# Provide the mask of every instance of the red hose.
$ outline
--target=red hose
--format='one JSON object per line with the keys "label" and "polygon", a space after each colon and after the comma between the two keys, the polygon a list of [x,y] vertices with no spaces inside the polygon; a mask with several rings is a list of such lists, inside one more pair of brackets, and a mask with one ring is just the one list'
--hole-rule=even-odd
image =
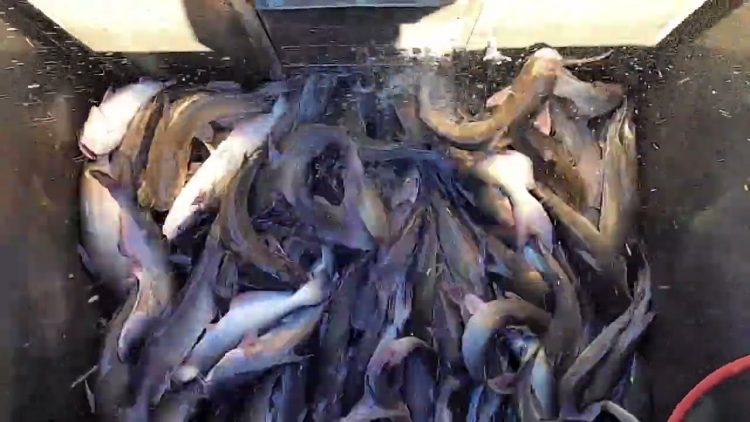
{"label": "red hose", "polygon": [[750,354],[729,363],[715,370],[707,376],[688,392],[688,393],[676,406],[667,422],[683,422],[686,416],[696,402],[716,386],[733,377],[745,371],[750,370]]}

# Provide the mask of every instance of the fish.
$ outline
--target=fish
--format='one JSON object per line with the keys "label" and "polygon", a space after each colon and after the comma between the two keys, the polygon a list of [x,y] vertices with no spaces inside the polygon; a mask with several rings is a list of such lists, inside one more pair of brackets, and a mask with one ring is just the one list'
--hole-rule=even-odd
{"label": "fish", "polygon": [[[447,296],[443,289],[438,289],[437,300],[434,309],[433,326],[432,328],[434,340],[437,346],[441,360],[441,366],[445,366],[448,368],[455,368],[463,366],[461,347],[462,325],[460,311],[453,306]],[[439,284],[441,285],[447,282],[441,278]]]}
{"label": "fish", "polygon": [[192,139],[203,131],[210,130],[209,122],[222,118],[264,111],[264,104],[251,96],[236,94],[226,94],[199,92],[176,101],[166,110],[156,128],[142,182],[137,192],[140,205],[160,211],[168,211],[186,182]]}
{"label": "fish", "polygon": [[639,422],[638,418],[637,418],[624,409],[618,404],[609,400],[605,400],[593,404],[587,407],[584,411],[579,414],[569,416],[569,420],[575,420],[579,421],[592,422],[598,418],[603,413],[609,414],[611,416],[616,420],[620,422]]}
{"label": "fish", "polygon": [[111,155],[112,176],[123,183],[136,189],[140,186],[141,176],[146,166],[155,128],[165,109],[167,102],[166,95],[159,94],[140,108],[131,121],[120,145]]}
{"label": "fish", "polygon": [[158,227],[148,213],[138,207],[131,187],[125,186],[104,172],[97,170],[92,170],[88,173],[107,189],[117,203],[120,209],[119,221],[120,235],[119,248],[129,261],[131,274],[137,281],[137,299],[132,311],[124,325],[118,344],[118,353],[122,359],[131,360],[136,349],[138,349],[150,331],[155,320],[170,304],[177,290],[177,286],[168,261],[168,250],[160,236]]}
{"label": "fish", "polygon": [[149,420],[156,422],[188,422],[196,410],[196,406],[200,400],[204,397],[201,384],[197,382],[189,385],[180,390],[167,393],[159,402],[155,409],[153,410]]}
{"label": "fish", "polygon": [[[340,244],[353,249],[368,250],[375,245],[368,229],[361,217],[361,209],[367,205],[367,198],[361,198],[364,182],[364,170],[358,157],[356,145],[350,140],[342,128],[317,124],[301,126],[284,141],[287,147],[283,152],[278,164],[280,171],[278,178],[278,188],[290,204],[295,207],[298,217],[304,222],[314,227],[317,234],[321,239],[330,244]],[[340,206],[333,205],[323,198],[313,196],[307,186],[309,167],[314,158],[322,153],[330,145],[338,147],[346,168],[343,177],[344,197]]]}
{"label": "fish", "polygon": [[435,92],[440,84],[434,74],[427,74],[421,77],[419,95],[419,112],[422,119],[433,131],[455,143],[464,146],[475,146],[480,145],[503,133],[513,124],[519,120],[527,117],[542,105],[543,100],[552,93],[558,71],[562,65],[562,56],[556,51],[550,48],[542,48],[533,53],[523,66],[511,85],[506,89],[502,99],[496,99],[497,105],[492,108],[490,119],[466,123],[456,123],[447,111],[435,106],[433,97],[446,93]]}
{"label": "fish", "polygon": [[338,83],[339,76],[335,74],[327,74],[313,73],[307,77],[300,96],[298,110],[295,124],[300,125],[318,122],[324,114],[334,91]]}
{"label": "fish", "polygon": [[549,217],[540,203],[529,191],[536,187],[531,160],[527,156],[515,151],[506,151],[505,153],[492,155],[476,165],[473,170],[480,179],[493,186],[499,187],[509,196],[512,206],[516,232],[517,247],[522,248],[530,235],[538,237],[546,247],[552,248],[553,242],[553,228]]}
{"label": "fish", "polygon": [[129,398],[129,388],[132,368],[129,363],[121,361],[118,355],[118,342],[124,324],[131,312],[136,300],[136,291],[131,291],[125,302],[117,312],[107,326],[107,333],[104,340],[98,363],[98,367],[94,384],[95,406],[95,412],[100,418],[108,420],[118,420]]}
{"label": "fish", "polygon": [[80,210],[82,246],[86,252],[86,260],[87,268],[108,291],[119,301],[124,299],[137,282],[132,276],[130,261],[120,250],[120,207],[107,188],[100,183],[90,172],[97,171],[107,174],[111,173],[111,166],[107,157],[100,157],[96,161],[85,163],[80,182]]}
{"label": "fish", "polygon": [[328,381],[319,383],[315,386],[313,420],[331,420],[341,414],[341,400],[346,373],[347,346],[352,331],[351,324],[351,317],[354,306],[358,284],[366,278],[369,256],[359,260],[348,267],[340,277],[337,290],[333,293],[327,312],[324,327],[321,331],[321,337],[318,352],[315,357],[315,378]]}
{"label": "fish", "polygon": [[473,294],[467,294],[464,299],[465,305],[472,315],[465,327],[461,340],[461,354],[469,374],[475,379],[481,380],[485,378],[484,373],[485,349],[493,334],[498,330],[510,324],[521,324],[528,325],[531,330],[539,334],[543,334],[549,326],[551,317],[548,313],[518,298],[511,298],[494,300],[486,303]]}
{"label": "fish", "polygon": [[573,251],[575,256],[581,259],[591,267],[596,273],[596,282],[589,285],[598,312],[602,314],[607,321],[611,321],[627,307],[631,296],[627,284],[625,262],[617,253],[591,222],[587,218],[576,211],[547,187],[537,183],[534,193],[545,207],[556,220],[569,248]]}
{"label": "fish", "polygon": [[[588,205],[594,201],[589,200],[590,193],[584,177],[583,167],[577,165],[561,142],[545,134],[534,128],[529,128],[518,135],[513,145],[520,151],[532,159],[535,178],[543,182],[575,208],[583,212],[588,212]],[[601,180],[592,180],[599,184],[601,190]],[[599,178],[602,172],[598,172]]]}
{"label": "fish", "polygon": [[631,413],[640,420],[648,420],[653,413],[653,397],[652,386],[653,384],[646,359],[640,353],[636,352],[633,356],[631,365],[624,378],[625,384],[623,390],[621,402],[624,409]]}
{"label": "fish", "polygon": [[287,107],[285,97],[281,96],[277,100],[270,114],[262,114],[242,121],[235,126],[228,138],[219,145],[180,191],[173,203],[164,221],[162,232],[167,239],[171,240],[186,230],[196,221],[198,214],[216,208],[234,175],[239,171],[245,158],[264,146],[268,135],[276,121],[285,111]]}
{"label": "fish", "polygon": [[373,239],[379,244],[386,243],[390,236],[390,231],[388,215],[379,192],[369,183],[365,182],[363,185],[357,201],[357,208],[361,219]]}
{"label": "fish", "polygon": [[453,395],[463,384],[459,378],[451,375],[447,375],[442,379],[438,385],[438,395],[435,403],[434,422],[453,422],[453,414],[450,408],[450,400]]}
{"label": "fish", "polygon": [[490,218],[503,229],[502,230],[515,232],[515,223],[513,215],[513,209],[509,198],[496,188],[485,184],[482,184],[474,188],[475,196],[475,204],[482,213]]}
{"label": "fish", "polygon": [[305,281],[307,277],[301,266],[279,251],[269,249],[253,227],[247,209],[248,198],[262,158],[259,153],[249,158],[234,178],[222,199],[219,214],[217,218],[221,228],[221,235],[222,243],[231,251],[237,255],[241,264],[254,266],[286,283],[296,286]]}
{"label": "fish", "polygon": [[548,296],[551,291],[550,286],[544,281],[543,276],[516,252],[507,247],[502,241],[491,235],[487,235],[485,239],[487,243],[487,254],[491,256],[495,265],[487,265],[487,270],[501,274],[504,278],[503,288],[517,295],[526,301],[545,310],[549,301]]}
{"label": "fish", "polygon": [[143,106],[170,83],[148,80],[143,80],[115,90],[109,88],[98,106],[92,106],[83,127],[79,140],[79,147],[83,154],[90,159],[94,160],[99,156],[107,155],[120,145],[131,121],[141,107]]}
{"label": "fish", "polygon": [[541,254],[546,265],[542,273],[545,280],[552,288],[554,296],[554,312],[548,329],[542,340],[545,352],[550,358],[556,376],[561,376],[573,362],[583,347],[583,321],[577,294],[574,284],[551,253],[544,248],[540,247]]}
{"label": "fish", "polygon": [[281,367],[275,370],[271,370],[267,374],[263,375],[261,380],[255,385],[251,394],[247,395],[247,399],[241,413],[238,417],[238,421],[243,422],[256,422],[265,421],[269,422],[272,420],[271,397],[274,387],[281,376]]}
{"label": "fish", "polygon": [[632,353],[635,344],[653,318],[653,312],[649,310],[651,297],[650,288],[650,269],[645,263],[639,271],[634,300],[622,314],[603,329],[600,333],[580,354],[561,378],[558,395],[561,408],[561,416],[576,415],[583,404],[580,395],[586,387],[586,381],[601,368],[606,368],[597,375],[601,378],[595,381],[596,390],[589,390],[588,398],[594,401],[601,393],[602,389],[611,388],[613,382],[612,377],[616,377],[624,364],[623,359],[628,352]]}
{"label": "fish", "polygon": [[[403,337],[395,340],[387,340],[380,343],[368,364],[366,374],[365,390],[362,398],[342,421],[349,421],[372,420],[387,417],[409,417],[409,412],[408,408],[401,398],[399,393],[400,385],[394,385],[394,378],[389,373],[396,370],[403,370],[404,360],[418,348],[430,349],[428,345],[416,337]],[[396,384],[400,384],[403,376],[397,376]]]}
{"label": "fish", "polygon": [[639,341],[655,317],[655,313],[651,310],[650,267],[645,262],[638,275],[638,292],[636,292],[636,304],[630,323],[620,334],[608,353],[594,370],[588,385],[583,393],[583,406],[609,398],[614,387],[626,372]]}
{"label": "fish", "polygon": [[[223,354],[216,364],[212,366],[205,377],[204,382],[208,391],[214,393],[229,384],[253,379],[266,370],[279,365],[301,361],[304,358],[294,353],[294,349],[307,339],[317,326],[320,320],[325,305],[317,305],[296,310],[281,320],[277,326],[270,329],[263,335],[257,336],[256,332],[247,329],[242,343]],[[268,306],[259,301],[256,305]]]}
{"label": "fish", "polygon": [[274,419],[286,422],[304,422],[308,412],[305,395],[306,381],[306,376],[309,368],[306,361],[302,362],[285,365],[282,370],[282,375],[272,395],[272,402],[276,414]]}
{"label": "fish", "polygon": [[411,319],[411,328],[415,331],[415,335],[425,341],[431,340],[432,336],[429,331],[433,324],[438,278],[437,256],[439,247],[433,211],[429,207],[425,212],[423,219],[422,236],[417,248],[414,267],[410,271],[408,276],[414,283],[413,313]]}
{"label": "fish", "polygon": [[197,264],[191,272],[179,298],[168,312],[163,315],[146,344],[134,372],[133,388],[135,392],[135,401],[127,410],[125,420],[134,422],[147,420],[150,405],[158,402],[169,386],[172,374],[183,361],[215,315],[217,308],[213,293],[213,287],[220,269],[223,253],[218,238],[218,226],[214,223],[205,242],[205,246]]}
{"label": "fish", "polygon": [[433,193],[431,200],[434,213],[437,217],[437,231],[440,247],[445,257],[448,267],[455,278],[469,288],[477,295],[484,297],[487,293],[484,270],[483,254],[476,241],[459,218],[456,213],[439,194]]}
{"label": "fish", "polygon": [[608,125],[604,150],[603,167],[603,177],[604,181],[602,197],[601,216],[599,222],[599,229],[603,238],[613,250],[622,250],[632,231],[636,212],[638,207],[637,162],[635,132],[632,121],[632,110],[626,101],[615,113]]}
{"label": "fish", "polygon": [[502,397],[493,391],[489,389],[484,385],[479,385],[472,391],[471,395],[468,414],[466,418],[467,422],[478,422],[483,421],[487,422],[492,421],[495,414],[499,411],[503,401]]}
{"label": "fish", "polygon": [[[173,379],[181,384],[190,381],[199,375],[207,373],[227,353],[238,345],[244,337],[256,337],[259,331],[269,327],[291,312],[302,307],[317,305],[327,298],[330,273],[333,267],[333,256],[330,250],[323,248],[323,256],[313,269],[312,278],[295,292],[250,291],[239,295],[232,300],[228,313],[222,317],[214,327],[210,328],[192,350],[187,360],[175,372]],[[233,354],[243,354],[242,350]]]}
{"label": "fish", "polygon": [[[568,109],[562,101],[556,100],[550,100],[550,112],[555,131],[554,137],[560,141],[569,153],[577,171],[585,185],[586,193],[586,209],[579,207],[586,214],[591,214],[592,210],[597,210],[601,209],[603,173],[602,151],[592,132],[587,126],[587,120],[580,118],[572,118]],[[594,224],[598,224],[598,218],[593,220]]]}
{"label": "fish", "polygon": [[401,391],[410,414],[411,419],[416,422],[425,422],[432,421],[435,404],[436,394],[435,388],[436,384],[436,369],[432,357],[424,353],[416,352],[412,358],[406,360],[404,372],[404,381]]}
{"label": "fish", "polygon": [[595,117],[608,113],[621,104],[623,98],[625,93],[622,85],[618,84],[595,81],[590,83],[581,81],[566,69],[561,67],[557,71],[554,87],[552,92],[555,96],[569,99],[575,104],[577,114],[581,116],[590,117]]}

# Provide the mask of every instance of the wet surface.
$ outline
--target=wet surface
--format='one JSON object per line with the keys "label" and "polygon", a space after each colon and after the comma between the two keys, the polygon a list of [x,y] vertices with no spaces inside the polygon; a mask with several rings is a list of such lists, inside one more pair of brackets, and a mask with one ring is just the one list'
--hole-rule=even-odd
{"label": "wet surface", "polygon": [[[649,337],[647,353],[654,376],[655,420],[666,420],[676,402],[712,370],[750,352],[750,260],[747,253],[750,239],[750,118],[750,18],[750,7],[743,6],[693,42],[660,52],[662,56],[661,76],[644,90],[645,95],[640,104],[640,149],[643,155],[642,186],[645,201],[643,224],[653,267],[657,316]],[[750,374],[745,374],[715,391],[710,398],[715,415],[698,420],[750,420]]]}
{"label": "wet surface", "polygon": [[76,249],[78,234],[77,186],[79,165],[73,161],[76,151],[75,135],[87,112],[90,94],[97,89],[96,76],[84,80],[84,71],[77,75],[70,61],[54,53],[55,47],[42,45],[0,20],[0,121],[4,122],[0,136],[0,217],[4,232],[0,239],[0,265],[2,269],[0,304],[0,420],[85,420],[89,413],[83,383],[71,389],[71,384],[95,362],[98,339],[96,303],[87,303],[94,294],[87,278],[82,271]]}

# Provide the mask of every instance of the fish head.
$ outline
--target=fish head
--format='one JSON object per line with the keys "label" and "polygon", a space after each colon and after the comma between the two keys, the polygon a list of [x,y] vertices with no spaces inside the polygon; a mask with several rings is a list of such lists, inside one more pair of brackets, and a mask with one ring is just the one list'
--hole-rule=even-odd
{"label": "fish head", "polygon": [[103,155],[108,153],[116,146],[118,141],[116,132],[112,130],[111,124],[99,107],[93,106],[90,110],[89,115],[84,124],[79,141],[79,146],[83,154],[91,159],[95,159],[99,155]]}

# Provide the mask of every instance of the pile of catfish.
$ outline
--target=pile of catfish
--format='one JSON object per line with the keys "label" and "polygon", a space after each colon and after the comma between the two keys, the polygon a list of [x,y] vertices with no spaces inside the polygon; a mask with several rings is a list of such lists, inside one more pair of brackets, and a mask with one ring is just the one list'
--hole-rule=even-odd
{"label": "pile of catfish", "polygon": [[580,81],[568,68],[607,58],[567,59],[548,47],[529,55],[511,84],[488,99],[484,112],[462,118],[452,83],[438,62],[383,72],[377,78],[352,71],[310,74],[264,85],[249,94],[228,82],[189,87],[146,80],[111,91],[91,110],[80,137],[80,150],[89,159],[80,183],[84,263],[120,306],[109,324],[93,384],[94,407],[104,420],[368,421],[444,421],[639,420],[649,408],[643,360],[635,349],[653,318],[649,267],[635,229],[637,202],[637,161],[632,108],[619,84]]}

